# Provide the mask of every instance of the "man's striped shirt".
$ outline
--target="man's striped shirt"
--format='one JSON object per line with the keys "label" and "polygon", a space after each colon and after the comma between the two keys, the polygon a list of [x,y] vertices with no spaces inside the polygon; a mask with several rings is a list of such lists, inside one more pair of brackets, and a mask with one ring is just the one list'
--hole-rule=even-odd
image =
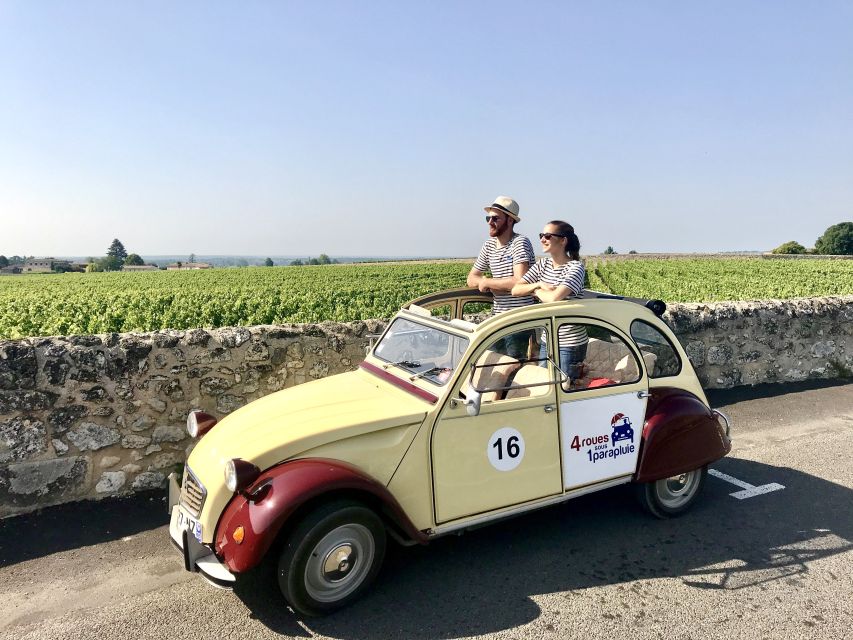
{"label": "man's striped shirt", "polygon": [[[497,244],[497,238],[489,238],[484,244],[474,264],[474,269],[483,272],[491,272],[492,278],[507,278],[513,276],[513,267],[517,264],[525,263],[532,267],[535,263],[535,255],[530,241],[527,237],[514,233],[509,242],[501,248]],[[508,292],[494,292],[493,314],[501,313],[506,311],[535,303],[536,299],[531,296],[513,296]]]}
{"label": "man's striped shirt", "polygon": [[[556,286],[565,285],[572,291],[568,297],[580,295],[584,290],[585,266],[579,261],[572,260],[561,266],[555,266],[550,256],[546,256],[543,260],[531,267],[521,280],[528,283],[542,282]],[[581,325],[564,325],[559,329],[559,347],[567,347],[585,344],[588,340],[586,329]]]}

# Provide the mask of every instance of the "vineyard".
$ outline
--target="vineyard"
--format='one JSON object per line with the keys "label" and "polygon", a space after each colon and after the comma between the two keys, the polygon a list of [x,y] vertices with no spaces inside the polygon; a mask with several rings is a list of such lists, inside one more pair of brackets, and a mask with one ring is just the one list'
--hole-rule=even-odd
{"label": "vineyard", "polygon": [[635,297],[656,298],[671,302],[704,302],[765,299],[782,299],[853,294],[853,260],[804,260],[794,261],[753,258],[697,258],[610,260],[592,258],[587,263],[589,288]]}
{"label": "vineyard", "polygon": [[[334,320],[339,321],[389,317],[405,302],[422,294],[464,285],[469,263],[429,263],[226,269],[199,271],[33,275],[0,278],[0,338],[138,331]],[[624,295],[660,298],[670,302],[804,297],[853,293],[853,261],[786,261],[704,258],[700,259],[588,261],[588,287]]]}

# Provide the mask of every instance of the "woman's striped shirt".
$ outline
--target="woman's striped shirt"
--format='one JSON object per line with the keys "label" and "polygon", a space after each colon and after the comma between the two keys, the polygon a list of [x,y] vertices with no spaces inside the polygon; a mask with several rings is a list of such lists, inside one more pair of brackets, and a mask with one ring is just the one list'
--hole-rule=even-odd
{"label": "woman's striped shirt", "polygon": [[[538,262],[523,276],[522,281],[529,283],[542,282],[556,286],[565,285],[572,291],[568,297],[580,295],[584,290],[585,268],[581,261],[572,260],[561,266],[555,266],[550,256],[546,256],[543,260]],[[559,347],[566,347],[582,345],[589,341],[585,327],[581,325],[563,325],[559,331]]]}
{"label": "woman's striped shirt", "polygon": [[[509,242],[501,248],[497,244],[497,238],[490,238],[484,243],[474,264],[474,269],[484,273],[488,271],[493,278],[507,278],[513,276],[513,267],[517,264],[525,263],[532,267],[535,263],[535,255],[530,241],[527,237],[514,233]],[[537,301],[531,296],[513,296],[508,292],[494,292],[493,314],[497,314],[527,305],[533,304]]]}

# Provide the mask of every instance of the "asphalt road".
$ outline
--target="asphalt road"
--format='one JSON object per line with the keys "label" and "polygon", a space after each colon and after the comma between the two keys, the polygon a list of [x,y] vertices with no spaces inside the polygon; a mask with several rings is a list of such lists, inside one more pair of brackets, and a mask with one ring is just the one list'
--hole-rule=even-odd
{"label": "asphalt road", "polygon": [[216,589],[182,569],[182,561],[169,543],[164,498],[155,494],[47,509],[39,513],[0,521],[0,638],[127,639],[324,637],[358,640],[394,638],[619,638],[844,638],[853,626],[853,383],[838,385],[798,385],[713,393],[712,404],[728,412],[733,419],[735,442],[733,454],[713,466],[714,471],[751,486],[782,484],[784,488],[740,500],[729,495],[744,488],[710,475],[700,502],[682,518],[662,522],[643,513],[628,487],[613,489],[422,547],[403,549],[392,546],[376,585],[362,601],[328,618],[300,620],[283,605],[276,591],[259,576],[231,592]]}

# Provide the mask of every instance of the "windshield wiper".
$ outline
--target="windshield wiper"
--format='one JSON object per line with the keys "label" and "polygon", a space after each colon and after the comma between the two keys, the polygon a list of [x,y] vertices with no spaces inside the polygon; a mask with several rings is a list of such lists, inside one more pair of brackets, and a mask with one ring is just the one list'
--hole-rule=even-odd
{"label": "windshield wiper", "polygon": [[413,381],[420,378],[431,375],[438,374],[449,371],[453,371],[453,368],[443,367],[434,367],[413,376],[408,380]]}
{"label": "windshield wiper", "polygon": [[420,367],[422,363],[406,360],[401,360],[401,361],[390,363],[384,366],[385,370],[386,369],[392,366],[399,366],[404,368],[413,369]]}

